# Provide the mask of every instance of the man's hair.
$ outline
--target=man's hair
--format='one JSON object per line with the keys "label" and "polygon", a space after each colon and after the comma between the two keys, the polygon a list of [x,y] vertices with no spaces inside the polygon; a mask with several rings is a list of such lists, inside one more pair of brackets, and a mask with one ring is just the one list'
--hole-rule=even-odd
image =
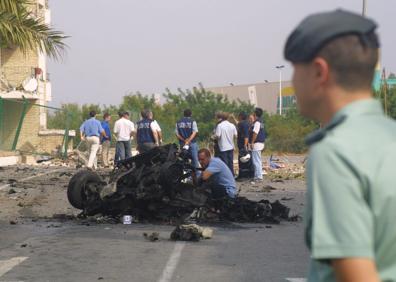
{"label": "man's hair", "polygon": [[191,117],[192,116],[192,112],[191,109],[185,109],[183,113],[184,115],[184,117]]}
{"label": "man's hair", "polygon": [[263,110],[260,108],[255,108],[254,112],[257,117],[261,118],[263,113]]}
{"label": "man's hair", "polygon": [[148,115],[152,112],[148,109],[145,109],[141,111],[141,114],[142,118],[146,118],[146,119],[150,116]]}
{"label": "man's hair", "polygon": [[123,116],[124,112],[125,111],[120,110],[118,113],[118,116],[121,118]]}
{"label": "man's hair", "polygon": [[371,89],[372,81],[373,80],[375,67],[378,60],[378,49],[372,47],[371,41],[378,41],[377,34],[373,32],[360,39],[357,35],[348,35],[337,38],[328,43],[318,52],[317,57],[321,57],[325,59],[329,66],[331,72],[334,76],[336,83],[343,88],[350,91],[366,89]]}
{"label": "man's hair", "polygon": [[126,110],[123,114],[123,116],[129,116],[129,112],[127,111]]}
{"label": "man's hair", "polygon": [[89,116],[91,117],[95,117],[96,115],[96,111],[92,110],[89,112]]}
{"label": "man's hair", "polygon": [[203,154],[207,157],[211,157],[211,155],[210,151],[206,148],[203,148],[198,151],[198,155],[201,154]]}
{"label": "man's hair", "polygon": [[239,116],[242,120],[246,120],[247,118],[248,117],[246,112],[241,112],[240,111]]}
{"label": "man's hair", "polygon": [[107,111],[105,114],[104,112],[103,118],[104,120],[108,118],[109,116],[110,118],[110,115]]}
{"label": "man's hair", "polygon": [[229,116],[229,113],[224,112],[220,111],[216,113],[216,118],[224,120],[227,120]]}

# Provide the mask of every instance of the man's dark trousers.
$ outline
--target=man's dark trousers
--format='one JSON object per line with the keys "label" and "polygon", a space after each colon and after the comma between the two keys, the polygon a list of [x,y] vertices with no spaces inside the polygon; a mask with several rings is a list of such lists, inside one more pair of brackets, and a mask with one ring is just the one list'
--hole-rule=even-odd
{"label": "man's dark trousers", "polygon": [[116,152],[118,151],[120,161],[131,157],[132,156],[131,149],[131,145],[130,141],[117,141],[116,144]]}
{"label": "man's dark trousers", "polygon": [[233,154],[234,150],[230,150],[226,151],[221,151],[219,156],[222,161],[229,167],[233,175],[234,175],[233,162]]}

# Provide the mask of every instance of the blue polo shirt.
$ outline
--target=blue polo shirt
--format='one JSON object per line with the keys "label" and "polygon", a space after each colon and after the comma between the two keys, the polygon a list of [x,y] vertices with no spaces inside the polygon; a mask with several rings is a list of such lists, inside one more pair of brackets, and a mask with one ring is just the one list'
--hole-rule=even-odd
{"label": "blue polo shirt", "polygon": [[85,134],[84,135],[88,137],[95,136],[99,137],[102,131],[104,131],[104,129],[102,127],[100,122],[94,117],[93,117],[89,119],[85,121],[84,121],[80,128],[80,131]]}
{"label": "blue polo shirt", "polygon": [[214,178],[214,183],[215,183],[220,186],[224,187],[229,197],[234,198],[235,198],[237,193],[235,181],[230,169],[228,167],[221,159],[216,157],[212,157],[208,166],[206,170],[212,173],[212,177]]}
{"label": "blue polo shirt", "polygon": [[107,138],[103,136],[101,138],[101,143],[103,143],[105,141],[111,141],[111,132],[109,124],[107,121],[101,121],[101,125],[107,136]]}

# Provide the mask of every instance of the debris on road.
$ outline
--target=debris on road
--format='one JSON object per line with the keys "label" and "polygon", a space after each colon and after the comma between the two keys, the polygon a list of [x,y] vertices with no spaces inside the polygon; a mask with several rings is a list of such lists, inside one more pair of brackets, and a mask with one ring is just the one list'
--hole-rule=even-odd
{"label": "debris on road", "polygon": [[[157,221],[176,223],[181,223],[199,208],[198,219],[211,220],[209,219],[236,221],[278,223],[282,219],[288,219],[289,208],[276,201],[271,203],[267,200],[253,201],[243,197],[238,197],[234,199],[225,199],[214,201],[210,199],[210,192],[200,187],[195,186],[190,180],[193,170],[187,152],[178,149],[175,143],[163,146],[157,147],[145,153],[130,158],[120,162],[107,183],[95,172],[83,170],[74,175],[70,180],[67,194],[69,201],[74,207],[83,210],[82,215],[89,216],[100,214],[106,216],[118,217],[125,214],[131,215],[138,220]],[[213,214],[213,208],[218,210]]]}
{"label": "debris on road", "polygon": [[8,192],[8,194],[12,194],[16,193],[16,192],[12,187]]}
{"label": "debris on road", "polygon": [[150,234],[149,234],[145,232],[144,234],[143,232],[143,237],[149,241],[154,242],[159,240],[159,233],[157,232],[153,232]]}
{"label": "debris on road", "polygon": [[175,228],[172,232],[170,236],[170,239],[176,241],[199,241],[202,239],[211,239],[213,236],[213,229],[206,227],[202,227],[198,225],[194,224],[186,224],[184,225],[180,225]]}

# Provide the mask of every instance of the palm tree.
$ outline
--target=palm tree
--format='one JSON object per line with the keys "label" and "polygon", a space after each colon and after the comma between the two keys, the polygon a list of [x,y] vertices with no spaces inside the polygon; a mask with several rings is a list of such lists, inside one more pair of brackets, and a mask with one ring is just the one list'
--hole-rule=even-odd
{"label": "palm tree", "polygon": [[44,23],[44,19],[34,16],[28,9],[29,5],[36,4],[30,0],[0,0],[0,48],[17,46],[24,52],[31,50],[36,51],[40,51],[55,59],[59,59],[62,55],[66,47],[64,40],[67,37],[62,32],[54,30]]}

